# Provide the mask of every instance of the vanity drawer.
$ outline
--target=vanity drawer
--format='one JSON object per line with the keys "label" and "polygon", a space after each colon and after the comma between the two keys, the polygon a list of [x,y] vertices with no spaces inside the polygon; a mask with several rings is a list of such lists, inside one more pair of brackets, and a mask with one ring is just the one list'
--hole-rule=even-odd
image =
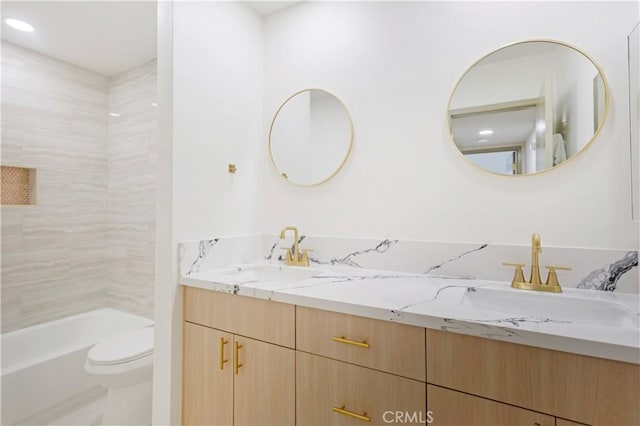
{"label": "vanity drawer", "polygon": [[449,388],[587,424],[604,425],[640,425],[640,365],[550,350],[483,338],[429,329],[427,333],[427,379],[429,383]]}
{"label": "vanity drawer", "polygon": [[295,346],[295,306],[287,304],[192,287],[185,286],[184,320],[190,322],[291,348]]}
{"label": "vanity drawer", "polygon": [[490,400],[427,384],[427,407],[433,420],[432,425],[437,426],[457,426],[461,425],[470,426],[503,425],[556,426],[555,417]]}
{"label": "vanity drawer", "polygon": [[403,424],[425,424],[427,418],[426,407],[426,383],[393,375],[307,353],[296,351],[296,425],[361,425],[366,424],[383,425],[395,422],[397,412],[401,414]]}
{"label": "vanity drawer", "polygon": [[296,315],[297,328],[296,341],[298,350],[320,355],[426,382],[425,361],[425,329],[418,327],[314,309],[297,306]]}

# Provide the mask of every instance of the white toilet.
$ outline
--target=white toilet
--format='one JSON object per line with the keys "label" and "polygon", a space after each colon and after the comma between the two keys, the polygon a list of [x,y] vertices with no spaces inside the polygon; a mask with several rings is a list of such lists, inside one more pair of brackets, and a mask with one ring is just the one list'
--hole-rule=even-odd
{"label": "white toilet", "polygon": [[154,331],[154,327],[146,327],[131,331],[95,345],[89,350],[85,364],[85,370],[90,374],[101,384],[108,388],[107,398],[102,420],[103,425],[151,425],[151,416]]}

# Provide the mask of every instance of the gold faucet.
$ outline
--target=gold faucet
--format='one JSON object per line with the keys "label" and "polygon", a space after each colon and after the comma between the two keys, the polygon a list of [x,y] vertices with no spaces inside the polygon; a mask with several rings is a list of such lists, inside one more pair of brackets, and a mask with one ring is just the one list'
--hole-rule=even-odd
{"label": "gold faucet", "polygon": [[539,268],[539,255],[542,251],[540,239],[540,235],[537,233],[532,234],[532,259],[531,268],[530,283],[536,285],[541,285],[541,280]]}
{"label": "gold faucet", "polygon": [[293,226],[287,226],[282,228],[280,235],[280,239],[284,239],[287,231],[291,230],[294,232],[294,236],[293,253],[290,248],[281,248],[286,251],[285,260],[285,265],[296,266],[309,266],[308,252],[313,250],[303,249],[303,251],[300,255],[299,244],[299,233],[297,228]]}
{"label": "gold faucet", "polygon": [[558,279],[556,270],[571,270],[571,268],[555,266],[545,266],[549,271],[548,277],[546,283],[541,282],[539,267],[539,255],[542,251],[540,236],[537,232],[532,235],[532,255],[530,279],[528,283],[525,280],[523,270],[524,264],[518,263],[503,263],[503,265],[516,267],[515,272],[511,285],[511,288],[559,293],[562,292]]}

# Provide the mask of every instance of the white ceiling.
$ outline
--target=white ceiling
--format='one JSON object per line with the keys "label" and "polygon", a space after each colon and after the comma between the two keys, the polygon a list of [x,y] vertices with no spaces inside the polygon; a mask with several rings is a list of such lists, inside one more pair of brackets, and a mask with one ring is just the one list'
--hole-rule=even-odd
{"label": "white ceiling", "polygon": [[258,13],[263,16],[267,16],[283,9],[297,4],[303,0],[292,0],[290,1],[247,1],[246,3],[253,9]]}
{"label": "white ceiling", "polygon": [[[111,76],[143,64],[156,57],[156,1],[6,1],[2,0],[2,39],[49,56],[89,69],[104,75]],[[9,17],[19,19],[29,23],[35,27],[35,31],[30,33],[17,31],[8,26],[3,20]]]}
{"label": "white ceiling", "polygon": [[[2,0],[2,39],[49,56],[89,69],[104,75],[111,76],[143,64],[156,57],[156,0],[128,1],[36,1],[24,0],[6,1]],[[247,1],[247,5],[262,16],[267,16],[288,7],[298,4],[303,0],[289,1]],[[35,31],[31,33],[16,31],[3,22],[8,17],[19,19],[29,23],[35,27]]]}
{"label": "white ceiling", "polygon": [[[532,107],[530,108],[505,112],[495,112],[491,113],[474,115],[467,117],[456,118],[452,120],[452,129],[453,137],[458,147],[464,149],[478,149],[487,148],[492,146],[511,145],[521,144],[525,142],[534,129],[536,122],[536,109]],[[486,129],[492,129],[494,133],[487,136],[480,136],[478,132]],[[478,143],[478,139],[488,139],[488,142]]]}

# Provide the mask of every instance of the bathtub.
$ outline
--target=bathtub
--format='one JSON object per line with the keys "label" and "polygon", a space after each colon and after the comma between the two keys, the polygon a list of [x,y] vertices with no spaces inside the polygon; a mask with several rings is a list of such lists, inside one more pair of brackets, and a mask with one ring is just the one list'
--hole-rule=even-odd
{"label": "bathtub", "polygon": [[47,423],[49,417],[61,416],[66,407],[81,405],[83,399],[94,397],[106,390],[91,380],[84,370],[84,364],[88,350],[96,343],[131,329],[153,325],[153,320],[112,309],[105,308],[6,333],[1,335],[1,425]]}

